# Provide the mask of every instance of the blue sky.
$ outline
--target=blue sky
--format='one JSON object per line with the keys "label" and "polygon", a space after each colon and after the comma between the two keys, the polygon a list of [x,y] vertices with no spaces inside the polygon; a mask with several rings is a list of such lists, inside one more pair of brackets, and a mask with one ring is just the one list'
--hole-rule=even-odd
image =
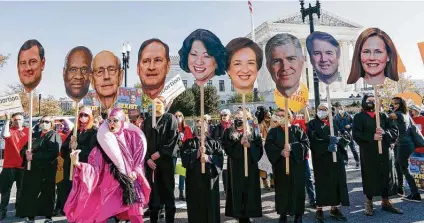
{"label": "blue sky", "polygon": [[[17,52],[25,40],[32,38],[36,38],[42,43],[46,51],[46,67],[43,75],[43,79],[37,90],[42,92],[46,96],[52,93],[56,98],[66,96],[62,78],[62,69],[66,53],[72,48],[78,45],[84,45],[90,48],[94,55],[102,50],[111,50],[120,56],[122,42],[129,41],[133,48],[131,56],[128,82],[130,86],[139,81],[136,71],[137,49],[144,40],[155,37],[159,38],[168,43],[172,54],[177,54],[183,40],[189,33],[198,28],[209,29],[217,35],[225,45],[232,38],[244,36],[250,32],[250,18],[247,1],[236,1],[210,2],[200,1],[180,2],[176,1],[168,2],[144,2],[0,2],[0,54],[11,54],[11,58],[0,72],[0,94],[4,91],[8,84],[19,83],[16,66]],[[416,78],[421,78],[424,73],[423,64],[416,43],[424,40],[424,31],[422,27],[424,2],[392,1],[388,2],[346,1],[323,1],[322,6],[325,10],[366,27],[378,27],[389,33],[396,45],[409,74]],[[299,11],[299,1],[265,2],[252,1],[255,14],[255,27],[268,20],[274,20]]]}

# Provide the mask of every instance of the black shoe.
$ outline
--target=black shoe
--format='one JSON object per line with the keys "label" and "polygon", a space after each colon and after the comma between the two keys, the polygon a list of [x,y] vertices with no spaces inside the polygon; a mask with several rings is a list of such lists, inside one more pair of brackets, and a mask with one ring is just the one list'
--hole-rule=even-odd
{"label": "black shoe", "polygon": [[332,209],[330,212],[330,215],[331,217],[340,221],[347,221],[347,218],[342,214],[338,208],[334,208],[336,209]]}
{"label": "black shoe", "polygon": [[389,200],[387,203],[382,202],[381,206],[383,211],[392,212],[390,213],[399,214],[403,214],[402,210],[400,210],[400,209],[393,206]]}
{"label": "black shoe", "polygon": [[324,223],[324,215],[322,210],[317,210],[316,213],[316,222],[319,223]]}
{"label": "black shoe", "polygon": [[277,223],[287,223],[288,222],[287,217],[286,215],[280,215],[279,222]]}
{"label": "black shoe", "polygon": [[7,215],[7,211],[5,210],[3,211],[1,211],[0,214],[0,221],[5,219]]}
{"label": "black shoe", "polygon": [[184,195],[183,191],[180,191],[179,198],[179,200],[184,201],[186,200],[184,196]]}
{"label": "black shoe", "polygon": [[303,222],[302,219],[302,215],[300,214],[296,214],[295,217],[294,222],[297,223],[302,223]]}
{"label": "black shoe", "polygon": [[165,217],[165,210],[163,209],[161,209],[159,213],[159,219],[164,219]]}
{"label": "black shoe", "polygon": [[397,192],[398,195],[402,197],[405,195],[404,187],[398,187]]}
{"label": "black shoe", "polygon": [[316,209],[316,207],[317,207],[315,202],[312,202],[309,204],[309,208]]}
{"label": "black shoe", "polygon": [[416,193],[418,194],[412,194],[412,193],[406,197],[404,197],[404,200],[407,200],[413,202],[421,202],[422,200],[421,196],[419,195],[421,194]]}
{"label": "black shoe", "polygon": [[355,165],[356,169],[358,169],[360,168],[360,163],[358,162],[356,162],[356,167]]}

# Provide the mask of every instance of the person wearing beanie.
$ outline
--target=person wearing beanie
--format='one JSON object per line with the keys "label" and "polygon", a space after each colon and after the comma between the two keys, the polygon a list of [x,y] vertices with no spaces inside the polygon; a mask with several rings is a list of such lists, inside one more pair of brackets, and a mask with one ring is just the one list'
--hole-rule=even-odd
{"label": "person wearing beanie", "polygon": [[[333,124],[335,136],[330,136],[329,109],[328,103],[321,103],[318,107],[316,117],[307,124],[307,131],[311,146],[312,157],[312,161],[314,168],[315,187],[317,211],[316,212],[316,223],[323,223],[325,218],[324,219],[323,207],[327,206],[331,206],[330,216],[335,219],[341,221],[345,221],[347,220],[340,210],[340,206],[350,206],[348,191],[344,158],[347,154],[345,147],[350,143],[350,136],[347,132],[341,133],[336,120],[333,120]],[[336,152],[337,162],[333,162],[333,152]]]}
{"label": "person wearing beanie", "polygon": [[[91,151],[95,147],[96,141],[96,137],[97,130],[93,127],[94,119],[92,111],[89,107],[83,107],[79,113],[78,118],[77,126],[73,127],[77,129],[77,135],[76,139],[77,145],[77,149],[81,150],[79,157],[80,162],[88,163],[88,157]],[[70,179],[70,171],[71,163],[70,154],[72,151],[70,147],[70,143],[76,137],[73,137],[73,130],[63,142],[60,152],[60,156],[64,159],[63,167],[64,175],[64,179],[58,183],[57,188],[57,197],[55,211],[54,215],[64,215],[63,210],[66,201],[69,194],[71,190],[72,185],[72,181]]]}
{"label": "person wearing beanie", "polygon": [[[391,144],[394,144],[398,137],[399,132],[397,128],[384,112],[378,114],[374,113],[376,104],[374,96],[365,94],[362,100],[362,111],[354,116],[353,129],[352,133],[354,139],[360,147],[360,160],[363,191],[366,197],[365,210],[365,215],[370,216],[374,215],[373,202],[373,196],[382,196],[381,206],[383,211],[399,214],[403,213],[400,209],[395,207],[389,200],[389,196],[397,194],[397,188],[394,170],[394,161],[391,155]],[[380,129],[376,125],[376,115],[380,115]],[[378,151],[378,141],[381,141],[382,147],[382,155]]]}
{"label": "person wearing beanie", "polygon": [[136,126],[125,121],[125,114],[121,108],[113,108],[108,115],[107,122],[103,123],[98,130],[96,135],[97,143],[90,153],[88,159],[87,163],[79,162],[79,155],[82,150],[76,150],[78,146],[77,138],[71,138],[70,146],[73,151],[70,156],[72,161],[75,165],[72,189],[69,195],[65,205],[64,211],[69,222],[89,223],[98,222],[106,222],[108,218],[116,216],[120,219],[129,220],[134,223],[143,223],[143,214],[141,210],[146,207],[149,201],[150,193],[150,186],[144,174],[144,160],[147,148],[146,138],[141,130]]}

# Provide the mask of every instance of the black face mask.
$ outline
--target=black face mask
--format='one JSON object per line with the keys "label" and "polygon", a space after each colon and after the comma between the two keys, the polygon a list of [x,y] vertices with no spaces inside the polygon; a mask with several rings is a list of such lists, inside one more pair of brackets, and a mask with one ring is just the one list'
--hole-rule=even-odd
{"label": "black face mask", "polygon": [[236,128],[242,127],[243,123],[243,120],[237,119],[235,119],[234,122]]}
{"label": "black face mask", "polygon": [[392,112],[394,109],[394,108],[393,104],[391,104],[390,103],[389,108]]}
{"label": "black face mask", "polygon": [[367,111],[372,112],[376,111],[375,110],[375,102],[368,102],[366,103],[367,105]]}

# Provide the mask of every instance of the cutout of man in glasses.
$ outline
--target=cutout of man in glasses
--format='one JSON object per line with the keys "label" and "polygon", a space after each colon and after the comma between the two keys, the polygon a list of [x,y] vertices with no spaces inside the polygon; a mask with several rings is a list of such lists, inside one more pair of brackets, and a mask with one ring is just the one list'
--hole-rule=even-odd
{"label": "cutout of man in glasses", "polygon": [[91,51],[87,47],[83,46],[77,46],[69,51],[65,59],[65,62],[63,70],[63,77],[65,85],[66,92],[69,97],[75,101],[80,101],[88,92],[90,83],[91,67],[92,59],[93,57]]}
{"label": "cutout of man in glasses", "polygon": [[123,72],[119,58],[109,51],[102,51],[96,55],[93,60],[92,67],[93,74],[91,76],[91,83],[96,92],[101,105],[103,108],[108,109],[113,106],[117,99],[118,91],[119,87],[122,83],[123,77]]}

